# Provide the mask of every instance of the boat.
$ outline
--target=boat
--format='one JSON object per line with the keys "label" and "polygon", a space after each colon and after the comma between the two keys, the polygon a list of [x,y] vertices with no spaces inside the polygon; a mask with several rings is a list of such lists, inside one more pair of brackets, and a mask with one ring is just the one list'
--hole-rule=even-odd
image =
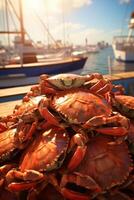
{"label": "boat", "polygon": [[134,37],[133,33],[134,27],[134,12],[132,12],[130,19],[129,26],[128,35],[120,36],[115,36],[113,39],[113,43],[112,45],[115,57],[116,60],[124,62],[134,62]]}
{"label": "boat", "polygon": [[[47,54],[45,58],[45,49],[44,52],[44,57],[42,58],[38,55],[37,54],[37,47],[36,49],[31,39],[26,39],[26,34],[28,35],[24,27],[22,5],[22,0],[19,0],[19,10],[20,16],[16,15],[19,21],[20,25],[20,31],[0,31],[0,34],[6,34],[10,35],[11,34],[17,34],[14,44],[13,52],[9,54],[8,59],[4,60],[6,58],[1,58],[0,69],[0,77],[19,75],[26,76],[38,76],[44,73],[51,74],[63,73],[77,70],[83,68],[85,63],[87,59],[87,56],[83,55],[72,56],[71,54],[66,54],[66,52],[57,54],[52,54],[51,52],[51,56]],[[11,5],[13,9],[13,5],[10,0],[7,0],[8,4],[6,2],[6,6],[7,6]],[[5,57],[5,53],[1,52],[1,56],[3,54]],[[61,48],[57,47],[57,51]],[[8,9],[8,7],[6,7],[6,12]],[[8,16],[8,14],[5,15]]]}
{"label": "boat", "polygon": [[87,45],[86,47],[86,51],[89,53],[99,53],[100,49],[98,45]]}

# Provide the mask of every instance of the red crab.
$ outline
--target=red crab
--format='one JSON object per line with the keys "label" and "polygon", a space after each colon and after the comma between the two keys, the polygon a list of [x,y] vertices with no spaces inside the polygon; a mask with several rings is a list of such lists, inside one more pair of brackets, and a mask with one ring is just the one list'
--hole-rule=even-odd
{"label": "red crab", "polygon": [[[110,91],[112,88],[112,84],[100,74],[98,73],[94,73],[90,75],[82,75],[84,76],[73,74],[60,74],[49,77],[48,75],[44,74],[40,76],[40,86],[41,94],[54,94],[61,90],[69,90],[73,88],[77,88],[86,87],[92,92],[98,93],[99,94],[103,94]],[[95,83],[91,83],[94,79],[95,81]]]}
{"label": "red crab", "polygon": [[130,157],[128,148],[126,143],[125,142],[119,143],[115,141],[110,137],[102,136],[98,136],[93,138],[88,142],[87,146],[87,150],[84,158],[79,165],[74,171],[63,174],[63,176],[61,180],[60,189],[61,187],[61,192],[65,198],[72,200],[76,199],[79,200],[88,200],[93,197],[94,197],[99,193],[103,192],[117,185],[121,184],[128,178],[129,174],[132,169],[132,161]]}
{"label": "red crab", "polygon": [[[39,109],[41,115],[51,124],[58,126],[60,126],[60,124],[57,119],[49,110],[49,108],[53,109],[55,111],[68,123],[72,125],[76,125],[80,126],[89,130],[95,130],[98,132],[110,135],[119,136],[124,135],[127,133],[129,126],[129,121],[126,117],[121,115],[117,113],[112,113],[112,109],[105,99],[88,92],[89,91],[81,90],[72,90],[70,91],[64,91],[59,93],[52,98],[47,99],[49,98],[44,97],[39,103],[38,109]],[[103,127],[103,125],[108,125],[110,124],[115,124],[111,127]]]}
{"label": "red crab", "polygon": [[14,128],[15,129],[10,129],[5,131],[0,134],[0,164],[6,163],[5,162],[10,160],[15,156],[18,151],[18,149],[16,147],[15,140],[14,136],[15,138],[16,129]]}
{"label": "red crab", "polygon": [[13,108],[13,113],[9,115],[1,117],[0,118],[0,132],[2,132],[17,124],[19,120],[20,117],[24,115],[24,114],[28,112],[33,112],[31,111],[36,109],[39,102],[43,96],[37,96],[39,97],[29,98],[29,101],[25,102],[24,101],[20,104],[16,105],[14,109]]}
{"label": "red crab", "polygon": [[[66,153],[68,147],[69,139],[68,135],[65,130],[57,128],[52,128],[54,129],[49,129],[41,134],[39,134],[31,144],[26,150],[21,160],[18,171],[17,169],[13,169],[7,173],[6,178],[7,182],[9,183],[8,188],[13,191],[17,191],[29,189],[36,186],[36,184],[44,179],[46,183],[50,178],[47,172],[51,171],[60,167],[64,160]],[[16,177],[19,181],[20,179],[19,183],[15,182]]]}
{"label": "red crab", "polygon": [[129,118],[134,119],[134,98],[133,96],[121,95],[114,95],[113,99],[112,100],[113,106],[122,114],[128,117]]}

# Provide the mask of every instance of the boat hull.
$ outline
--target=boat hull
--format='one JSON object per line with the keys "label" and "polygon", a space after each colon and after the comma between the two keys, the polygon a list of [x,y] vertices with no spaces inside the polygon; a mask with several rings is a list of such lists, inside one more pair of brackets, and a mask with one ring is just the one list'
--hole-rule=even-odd
{"label": "boat hull", "polygon": [[115,57],[116,60],[124,62],[134,62],[134,37],[130,36],[132,37],[124,36],[115,36],[113,40],[113,44],[112,45]]}
{"label": "boat hull", "polygon": [[114,51],[115,58],[117,61],[128,62],[134,62],[134,52],[127,50],[117,50],[114,48],[113,47]]}
{"label": "boat hull", "polygon": [[49,74],[53,74],[64,73],[77,70],[83,68],[85,63],[87,59],[87,57],[83,57],[85,58],[71,59],[70,61],[64,62],[48,63],[32,63],[23,65],[23,67],[14,65],[15,66],[3,67],[0,70],[0,77],[5,76],[18,75],[16,74],[23,75],[29,77],[34,76],[38,76],[45,73]]}

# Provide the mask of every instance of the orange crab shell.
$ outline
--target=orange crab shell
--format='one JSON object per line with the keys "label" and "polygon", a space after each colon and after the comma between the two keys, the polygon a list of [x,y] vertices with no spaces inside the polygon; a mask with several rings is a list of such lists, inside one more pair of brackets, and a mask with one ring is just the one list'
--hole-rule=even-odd
{"label": "orange crab shell", "polygon": [[16,128],[12,129],[10,129],[5,131],[0,134],[0,163],[2,163],[8,160],[12,160],[10,159],[12,158],[17,154],[18,150],[16,147],[15,142],[15,138]]}
{"label": "orange crab shell", "polygon": [[[26,170],[27,170],[48,171],[59,167],[63,161],[66,154],[65,155],[68,145],[69,139],[67,134],[64,130],[48,129],[43,133],[38,136],[28,148],[23,156],[22,161],[19,168],[20,168],[20,171],[23,172]],[[60,156],[62,156],[62,158],[60,161]]]}
{"label": "orange crab shell", "polygon": [[[61,182],[61,189],[63,192],[63,194],[72,195],[83,195],[84,198],[86,198],[86,194],[90,196],[89,193],[95,192],[101,192],[109,189],[117,185],[121,184],[128,178],[129,174],[132,169],[132,161],[130,156],[129,153],[127,145],[125,142],[119,143],[115,142],[114,140],[109,137],[99,136],[93,138],[88,142],[87,147],[87,151],[84,158],[78,167],[72,173],[68,172],[67,174],[63,175]],[[86,188],[85,193],[78,192],[78,190],[74,191],[71,187],[71,185],[76,185],[75,189],[76,188]],[[70,185],[70,188],[67,187]]]}
{"label": "orange crab shell", "polygon": [[113,106],[117,108],[117,110],[119,110],[122,114],[126,116],[134,119],[134,98],[133,96],[121,95],[115,95],[113,99]]}
{"label": "orange crab shell", "polygon": [[107,116],[111,115],[112,109],[111,111],[111,107],[107,104],[105,100],[93,94],[83,90],[71,90],[73,91],[59,93],[59,95],[55,96],[52,102],[52,106],[61,114],[62,114],[64,118],[65,118],[71,123],[77,124],[84,123],[88,120],[96,116],[98,116],[102,115]]}

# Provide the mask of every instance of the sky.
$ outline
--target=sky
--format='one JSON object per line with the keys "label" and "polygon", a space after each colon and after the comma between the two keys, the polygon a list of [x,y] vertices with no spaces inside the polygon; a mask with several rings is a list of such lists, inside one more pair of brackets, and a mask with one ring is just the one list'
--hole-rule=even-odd
{"label": "sky", "polygon": [[[87,38],[88,44],[95,44],[98,42],[103,41],[107,42],[111,44],[114,36],[122,34],[127,34],[128,28],[128,24],[130,17],[131,12],[134,11],[134,0],[22,0],[23,7],[24,23],[25,28],[32,40],[36,42],[41,41],[45,44],[49,43],[53,43],[54,40],[61,40],[65,43],[74,44],[85,44],[85,41]],[[19,30],[19,25],[14,14],[11,15],[13,12],[10,2],[14,5],[16,11],[18,14],[18,0],[8,0],[9,9],[10,11],[8,21],[10,30]],[[4,0],[0,0],[0,31],[6,30],[4,21],[5,17],[5,13],[3,10]],[[7,40],[7,36],[4,35],[0,35],[0,40],[4,44]],[[11,38],[11,43],[13,40],[13,35]]]}

